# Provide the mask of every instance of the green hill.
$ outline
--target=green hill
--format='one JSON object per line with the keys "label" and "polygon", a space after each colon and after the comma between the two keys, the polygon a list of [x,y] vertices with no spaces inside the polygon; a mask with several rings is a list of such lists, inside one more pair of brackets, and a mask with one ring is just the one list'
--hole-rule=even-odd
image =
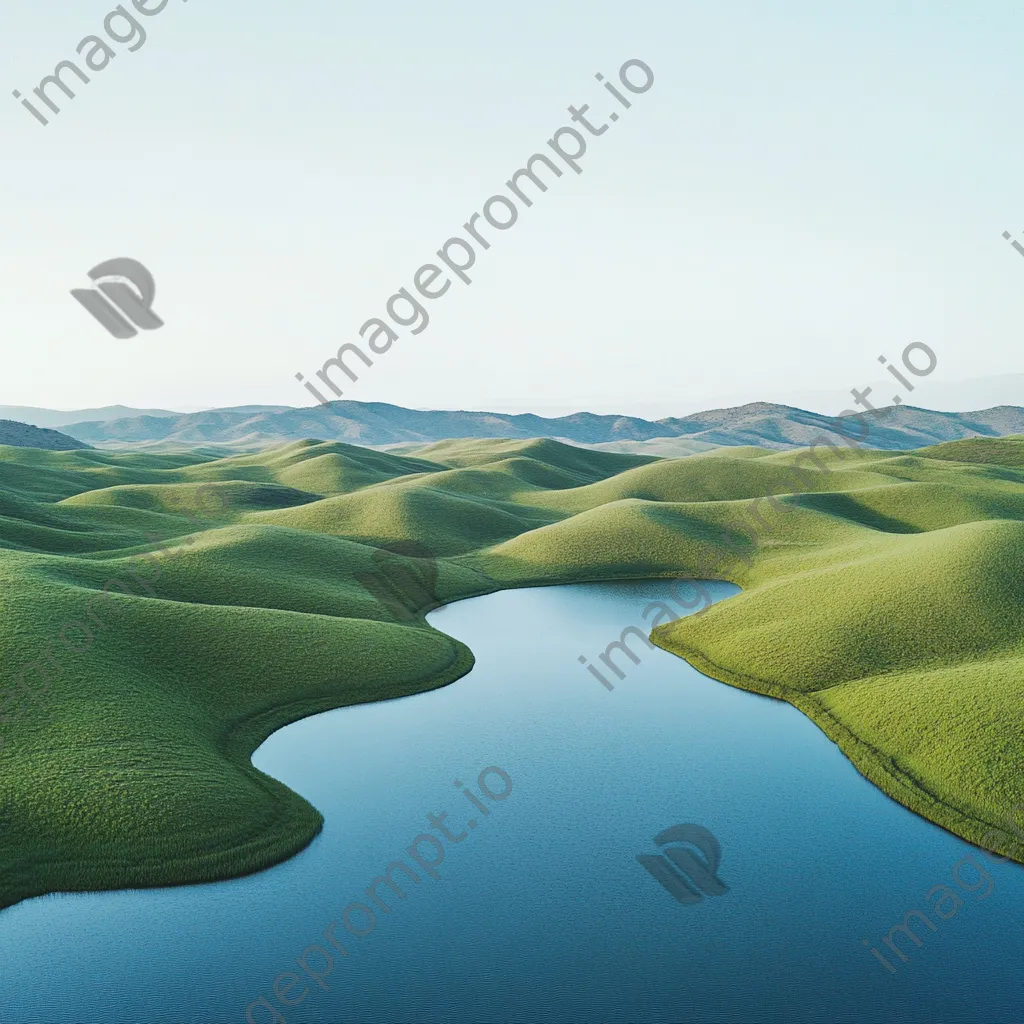
{"label": "green hill", "polygon": [[5,445],[58,451],[87,449],[91,446],[75,438],[52,429],[41,428],[22,422],[6,419],[0,419],[0,445]]}
{"label": "green hill", "polygon": [[[208,450],[167,454],[0,448],[0,643],[6,676],[0,689],[0,903],[52,891],[151,886],[226,878],[274,864],[308,845],[323,823],[313,806],[252,766],[249,755],[273,730],[312,712],[444,686],[470,669],[471,651],[424,623],[423,612],[442,603],[511,586],[665,575],[733,580],[743,593],[655,631],[655,641],[719,680],[789,701],[818,723],[867,777],[908,807],[977,843],[1024,797],[1020,719],[1024,703],[1024,439],[955,440],[908,454],[876,451],[774,452],[758,447],[721,448],[671,460],[579,448],[548,439],[446,440],[404,455],[333,441],[300,441],[256,454],[228,455]],[[1009,840],[988,844],[1015,856]]]}

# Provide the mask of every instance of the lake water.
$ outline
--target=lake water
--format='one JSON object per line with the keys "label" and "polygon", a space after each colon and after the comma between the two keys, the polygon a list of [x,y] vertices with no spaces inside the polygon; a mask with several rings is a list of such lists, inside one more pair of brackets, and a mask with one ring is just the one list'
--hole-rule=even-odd
{"label": "lake water", "polygon": [[[662,651],[633,642],[639,666],[618,658],[627,672],[610,693],[577,660],[582,653],[592,662],[652,600],[668,600],[667,581],[513,590],[449,606],[430,616],[434,625],[467,643],[478,658],[470,675],[444,689],[406,699],[324,713],[278,731],[257,751],[253,761],[317,805],[327,819],[323,834],[297,858],[249,878],[199,887],[44,897],[0,912],[0,1020],[5,1024],[394,1024],[394,1022],[985,1022],[1024,1021],[1024,868],[990,862],[978,851],[897,805],[863,779],[812,723],[787,705],[728,688]],[[700,823],[722,844],[719,876],[728,890],[695,903],[680,904],[637,862],[636,855],[658,853],[652,837],[677,823]],[[407,898],[376,888],[387,913],[366,896],[367,885],[397,858],[416,869],[407,849],[421,832],[441,836],[425,816],[449,812],[444,823],[457,842],[438,839],[443,855],[432,880],[421,868],[415,884],[393,873]],[[284,977],[278,985],[289,1007],[273,995],[283,972],[300,972],[296,960],[312,943],[335,954],[325,991],[302,973],[302,984]],[[924,910],[935,923],[919,948],[898,934],[905,964],[881,941],[910,909]],[[924,894],[947,884],[963,902],[943,921],[931,913]],[[481,794],[480,770],[497,765],[512,781],[503,800]],[[952,877],[955,864],[968,854],[989,873],[991,887],[968,866]],[[896,966],[893,974],[860,943],[864,936]],[[494,771],[482,779],[499,798],[506,788]],[[441,858],[429,840],[415,847],[424,860]],[[320,974],[328,962],[316,950],[305,961]],[[728,584],[710,584],[717,600],[737,592]],[[346,957],[321,934],[338,921],[332,935],[347,951]],[[357,901],[377,910],[373,929]],[[465,798],[471,788],[486,814]]]}

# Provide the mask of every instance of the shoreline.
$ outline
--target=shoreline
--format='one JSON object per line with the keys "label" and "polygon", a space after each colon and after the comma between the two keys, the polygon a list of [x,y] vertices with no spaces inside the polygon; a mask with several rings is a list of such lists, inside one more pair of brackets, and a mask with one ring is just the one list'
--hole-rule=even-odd
{"label": "shoreline", "polygon": [[985,842],[997,834],[1008,840],[1009,836],[1002,828],[961,811],[932,793],[908,771],[900,768],[894,758],[867,743],[811,695],[789,691],[785,686],[725,668],[713,662],[694,646],[676,640],[668,641],[663,631],[668,624],[653,629],[650,639],[656,646],[684,660],[699,672],[726,685],[787,703],[813,722],[867,781],[905,808],[987,853],[998,853],[1024,866],[1024,849],[1019,842]]}

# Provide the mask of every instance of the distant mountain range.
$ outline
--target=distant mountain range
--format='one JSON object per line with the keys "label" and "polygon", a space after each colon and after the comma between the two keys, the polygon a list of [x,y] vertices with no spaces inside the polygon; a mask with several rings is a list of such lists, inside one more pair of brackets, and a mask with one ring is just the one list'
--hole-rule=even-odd
{"label": "distant mountain range", "polygon": [[90,449],[90,445],[67,435],[51,429],[42,429],[26,423],[4,419],[0,419],[0,445],[7,445],[59,451]]}
{"label": "distant mountain range", "polygon": [[[810,445],[823,436],[842,441],[844,434],[836,430],[837,418],[786,406],[767,403],[753,403],[737,407],[713,410],[685,417],[660,420],[659,424],[671,428],[671,435],[719,445],[751,445],[782,449]],[[976,412],[943,412],[902,405],[886,407],[879,415],[863,414],[870,430],[865,443],[869,447],[886,450],[906,450],[946,441],[978,436],[993,437],[1024,433],[1024,407],[1000,406]],[[845,435],[856,440],[862,432],[856,416],[843,417]]]}
{"label": "distant mountain range", "polygon": [[[615,445],[616,450],[633,450],[653,454],[684,453],[722,445],[751,445],[780,449],[809,445],[823,437],[841,441],[834,418],[788,406],[761,402],[652,421],[636,417],[581,413],[556,418],[471,411],[420,411],[382,403],[342,401],[301,409],[282,406],[245,406],[185,414],[154,412],[65,424],[66,434],[97,447],[188,447],[212,445],[255,448],[309,438],[343,441],[364,446],[386,446],[428,443],[451,438],[517,438],[550,437],[582,445]],[[871,427],[868,446],[888,450],[905,450],[973,436],[995,437],[1024,432],[1024,407],[1002,406],[975,412],[941,412],[908,406],[888,407],[880,417],[867,416]],[[846,429],[855,439],[860,431],[855,421]],[[680,445],[666,444],[666,438],[679,439]]]}
{"label": "distant mountain range", "polygon": [[69,424],[90,421],[99,421],[143,415],[166,416],[178,416],[182,413],[164,410],[140,409],[119,405],[68,411],[64,411],[35,407],[8,405],[0,405],[0,417],[44,428],[59,428]]}

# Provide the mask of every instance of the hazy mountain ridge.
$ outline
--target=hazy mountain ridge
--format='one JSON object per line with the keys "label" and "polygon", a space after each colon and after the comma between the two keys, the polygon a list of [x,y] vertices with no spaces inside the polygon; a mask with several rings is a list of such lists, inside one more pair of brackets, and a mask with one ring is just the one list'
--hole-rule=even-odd
{"label": "hazy mountain ridge", "polygon": [[[244,444],[256,447],[309,438],[344,441],[361,445],[424,444],[451,438],[510,438],[553,437],[580,444],[646,441],[659,438],[680,438],[712,445],[751,445],[779,449],[805,446],[826,439],[842,442],[835,418],[789,406],[760,402],[732,408],[714,409],[684,417],[651,421],[636,417],[582,413],[550,418],[529,414],[506,414],[472,411],[414,410],[382,403],[340,402],[303,409],[252,406],[164,416],[145,415],[67,425],[66,433],[92,445],[111,446],[122,444]],[[974,436],[997,437],[1024,432],[1024,408],[1011,405],[964,413],[940,412],[909,406],[887,407],[881,415],[864,414],[870,429],[865,443],[882,450],[905,450]],[[857,440],[862,432],[857,420],[848,417],[847,434]]]}
{"label": "hazy mountain ridge", "polygon": [[455,437],[526,438],[555,435],[573,441],[643,440],[667,435],[664,426],[636,417],[582,413],[550,419],[532,414],[507,414],[460,411],[420,411],[386,404],[340,401],[324,407],[253,412],[227,409],[165,417],[144,416],[73,424],[67,428],[71,434],[91,443],[165,441],[185,443],[249,441],[270,444],[313,437],[365,445],[431,442]]}
{"label": "hazy mountain ridge", "polygon": [[[743,406],[712,410],[681,418],[657,421],[671,429],[672,435],[722,445],[748,444],[782,449],[813,444],[823,435],[841,440],[842,436],[836,429],[836,418],[787,406],[770,403],[753,403]],[[865,440],[870,447],[888,450],[902,450],[974,436],[995,437],[1024,432],[1024,407],[1002,406],[971,412],[942,412],[904,405],[887,407],[878,414],[866,413],[863,420],[869,428]],[[862,430],[856,418],[847,416],[844,428],[849,437],[859,441]]]}
{"label": "hazy mountain ridge", "polygon": [[141,409],[120,405],[64,411],[30,406],[8,405],[0,405],[0,419],[7,419],[43,428],[60,428],[72,423],[149,415],[158,416],[176,416],[180,413],[157,409]]}

